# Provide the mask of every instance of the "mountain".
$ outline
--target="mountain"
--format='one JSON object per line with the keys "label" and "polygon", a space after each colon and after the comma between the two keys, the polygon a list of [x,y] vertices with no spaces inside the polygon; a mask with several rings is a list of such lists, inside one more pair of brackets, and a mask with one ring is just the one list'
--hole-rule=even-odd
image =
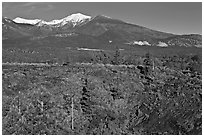
{"label": "mountain", "polygon": [[127,23],[123,21],[117,19],[113,19],[108,17],[99,15],[95,17],[87,23],[77,28],[76,27],[76,32],[84,34],[93,36],[103,40],[104,42],[106,41],[107,42],[111,40],[114,43],[121,43],[121,42],[125,43],[137,40],[145,40],[150,42],[151,43],[155,42],[158,39],[166,38],[170,37],[175,35],[174,34],[166,33],[153,30],[140,26],[132,24]]}
{"label": "mountain", "polygon": [[[61,19],[56,19],[48,22],[41,19],[25,19],[18,17],[13,20],[3,17],[2,22],[2,27],[3,47],[12,46],[51,46],[68,47],[72,46],[76,47],[97,48],[112,48],[117,46],[121,46],[126,49],[135,47],[140,46],[144,46],[171,47],[202,47],[202,40],[201,35],[195,34],[183,35],[179,35],[158,31],[154,30],[141,26],[133,24],[128,23],[118,19],[116,19],[102,15],[100,15],[93,17],[85,15],[81,13],[76,13]],[[18,45],[15,44],[18,43]]]}
{"label": "mountain", "polygon": [[13,20],[13,21],[17,23],[30,24],[39,26],[48,25],[55,27],[60,27],[65,25],[69,23],[72,23],[73,27],[82,23],[86,21],[91,19],[91,17],[86,15],[84,15],[80,13],[75,13],[77,14],[73,14],[62,19],[49,21],[49,22],[39,19],[25,19],[18,17]]}
{"label": "mountain", "polygon": [[202,47],[202,36],[197,34],[192,34],[188,35],[183,35],[170,37],[162,40],[163,41],[169,45],[170,46],[178,46],[191,47],[193,46],[198,47]]}
{"label": "mountain", "polygon": [[16,23],[12,20],[5,17],[6,18],[2,18],[2,40],[9,39],[14,39],[23,37],[32,36],[32,35],[29,30],[34,27],[32,26],[34,25],[28,24],[18,24]]}
{"label": "mountain", "polygon": [[49,35],[52,31],[50,28],[42,27],[41,28],[35,25],[22,23],[17,23],[10,19],[6,18],[3,17],[2,20],[2,36],[3,40],[7,39],[12,40],[12,39],[16,39],[24,37],[36,37],[45,35]]}

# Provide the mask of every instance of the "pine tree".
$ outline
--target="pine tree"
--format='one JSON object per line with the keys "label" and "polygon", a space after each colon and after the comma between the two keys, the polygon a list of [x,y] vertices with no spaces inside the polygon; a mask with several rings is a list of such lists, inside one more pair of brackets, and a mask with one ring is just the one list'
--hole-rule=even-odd
{"label": "pine tree", "polygon": [[120,56],[120,52],[118,48],[117,48],[115,52],[115,54],[113,58],[113,62],[112,60],[113,65],[119,65],[120,63],[120,58],[119,60]]}
{"label": "pine tree", "polygon": [[150,53],[149,52],[145,54],[144,64],[145,68],[145,75],[149,75],[150,72],[152,67],[152,61],[151,63]]}
{"label": "pine tree", "polygon": [[80,100],[81,110],[82,110],[84,114],[90,114],[92,110],[91,109],[91,105],[90,107],[91,102],[90,97],[90,91],[87,90],[88,81],[86,77],[84,80],[83,78],[84,85],[82,89],[82,98]]}
{"label": "pine tree", "polygon": [[71,114],[72,118],[72,131],[74,128],[74,105],[73,96],[72,99],[72,106],[71,104],[72,108],[72,116]]}

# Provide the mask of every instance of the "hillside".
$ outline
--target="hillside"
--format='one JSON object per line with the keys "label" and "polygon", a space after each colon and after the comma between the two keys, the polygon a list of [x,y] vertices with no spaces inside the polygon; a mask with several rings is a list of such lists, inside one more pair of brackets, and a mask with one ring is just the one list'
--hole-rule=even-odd
{"label": "hillside", "polygon": [[[109,45],[122,45],[127,47],[128,50],[129,45],[160,46],[161,41],[167,45],[165,47],[177,46],[188,47],[201,47],[202,44],[201,35],[195,35],[191,34],[187,35],[179,35],[162,32],[154,30],[144,27],[133,24],[130,24],[118,19],[115,19],[108,17],[100,15],[93,17],[88,16],[80,13],[76,13],[68,16],[62,19],[56,20],[49,22],[44,21],[39,19],[34,20],[20,19],[18,18],[13,20],[13,21],[7,18],[2,18],[2,24],[3,48],[10,47],[25,47],[31,45],[40,46],[49,46],[54,44],[53,41],[57,41],[55,42],[58,46],[63,47],[75,45],[78,47],[94,48],[98,49],[106,47],[114,48]],[[139,44],[142,42],[149,43],[147,44]]]}

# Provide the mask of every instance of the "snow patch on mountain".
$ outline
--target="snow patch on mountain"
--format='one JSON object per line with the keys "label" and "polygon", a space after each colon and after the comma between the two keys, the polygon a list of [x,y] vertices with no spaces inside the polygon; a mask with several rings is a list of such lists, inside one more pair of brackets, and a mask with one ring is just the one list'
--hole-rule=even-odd
{"label": "snow patch on mountain", "polygon": [[152,44],[150,44],[146,41],[134,41],[134,44],[142,45],[146,45],[150,46]]}
{"label": "snow patch on mountain", "polygon": [[157,46],[162,47],[167,47],[169,46],[165,43],[160,41],[159,42],[157,45]]}
{"label": "snow patch on mountain", "polygon": [[40,19],[25,19],[18,17],[13,20],[13,21],[17,23],[30,24],[34,25],[41,21]]}
{"label": "snow patch on mountain", "polygon": [[42,20],[36,24],[37,26],[50,25],[50,26],[59,24],[60,22],[60,20],[54,20],[49,22]]}
{"label": "snow patch on mountain", "polygon": [[50,25],[55,25],[60,23],[62,21],[60,20],[53,20],[49,22],[44,22],[45,24]]}
{"label": "snow patch on mountain", "polygon": [[37,19],[32,20],[20,18],[20,17],[15,18],[13,21],[17,23],[31,24],[33,25],[37,24],[37,26],[49,25],[51,26],[58,27],[66,25],[67,23],[71,23],[73,24],[73,28],[74,27],[79,24],[83,23],[84,21],[92,19],[91,18],[91,16],[84,15],[80,13],[75,13],[77,14],[73,14],[64,18],[57,20],[53,20],[48,22],[43,20]]}
{"label": "snow patch on mountain", "polygon": [[201,45],[193,45],[196,47],[201,48],[203,46]]}
{"label": "snow patch on mountain", "polygon": [[101,49],[95,49],[83,48],[78,48],[77,46],[77,50],[81,50],[90,51],[105,51]]}
{"label": "snow patch on mountain", "polygon": [[151,46],[151,45],[149,42],[145,41],[132,41],[134,42],[125,43],[127,44],[134,45],[138,45],[142,46],[146,45]]}
{"label": "snow patch on mountain", "polygon": [[91,16],[84,15],[80,13],[75,13],[77,14],[73,14],[62,19],[61,25],[63,26],[64,25],[68,23],[66,22],[72,22],[73,24],[73,26],[75,26],[80,23],[82,23],[87,20],[90,20],[91,18]]}

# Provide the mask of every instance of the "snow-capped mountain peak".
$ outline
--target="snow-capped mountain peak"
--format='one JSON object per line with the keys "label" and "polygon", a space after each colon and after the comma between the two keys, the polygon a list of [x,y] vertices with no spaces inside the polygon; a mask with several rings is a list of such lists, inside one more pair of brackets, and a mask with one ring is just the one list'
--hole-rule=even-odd
{"label": "snow-capped mountain peak", "polygon": [[53,20],[49,22],[46,22],[47,25],[53,25],[58,24],[63,20]]}
{"label": "snow-capped mountain peak", "polygon": [[61,25],[64,25],[68,22],[72,22],[74,27],[76,25],[78,24],[76,23],[81,23],[87,20],[90,20],[91,18],[91,16],[89,16],[79,13],[75,13],[77,14],[73,14],[62,19],[62,21]]}
{"label": "snow-capped mountain peak", "polygon": [[13,20],[13,21],[17,23],[30,24],[34,25],[41,21],[40,19],[25,19],[18,17]]}
{"label": "snow-capped mountain peak", "polygon": [[52,27],[52,25],[56,27],[63,26],[66,24],[71,22],[74,25],[72,26],[76,26],[78,24],[83,23],[83,22],[91,19],[91,16],[89,16],[79,13],[74,13],[76,14],[72,14],[64,18],[57,20],[59,19],[53,20],[48,22],[43,20],[37,19],[32,20],[30,19],[25,19],[18,17],[13,20],[14,22],[19,23],[30,24],[40,26],[47,25],[51,25]]}

